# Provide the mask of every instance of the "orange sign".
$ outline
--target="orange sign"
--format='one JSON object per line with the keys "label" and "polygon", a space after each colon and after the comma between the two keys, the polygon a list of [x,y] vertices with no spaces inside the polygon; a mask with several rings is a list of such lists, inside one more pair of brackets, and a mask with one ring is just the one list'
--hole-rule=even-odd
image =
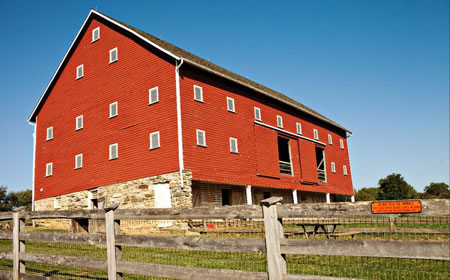
{"label": "orange sign", "polygon": [[413,201],[396,201],[376,202],[372,202],[371,206],[371,210],[373,214],[391,214],[414,213],[421,213],[422,211],[421,201],[419,200],[415,200]]}

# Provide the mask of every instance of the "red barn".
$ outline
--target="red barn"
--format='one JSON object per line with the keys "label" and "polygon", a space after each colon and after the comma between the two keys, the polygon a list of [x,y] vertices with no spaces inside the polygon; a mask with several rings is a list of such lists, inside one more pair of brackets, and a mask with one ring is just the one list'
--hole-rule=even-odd
{"label": "red barn", "polygon": [[91,9],[81,28],[28,120],[35,125],[34,196],[36,210],[59,208],[96,208],[105,203],[120,202],[123,208],[140,207],[188,207],[206,205],[250,204],[272,195],[284,196],[285,202],[297,203],[332,200],[335,194],[353,195],[347,140],[348,130],[313,110],[282,94],[227,70],[164,41]]}

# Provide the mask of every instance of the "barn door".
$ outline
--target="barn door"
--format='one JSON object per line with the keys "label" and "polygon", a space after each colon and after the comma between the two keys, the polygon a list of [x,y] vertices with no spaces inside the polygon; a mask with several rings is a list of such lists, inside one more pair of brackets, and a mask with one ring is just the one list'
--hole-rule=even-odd
{"label": "barn door", "polygon": [[313,142],[301,139],[297,142],[299,143],[300,167],[301,171],[301,177],[302,183],[317,183],[318,181],[317,168],[315,146],[316,144]]}
{"label": "barn door", "polygon": [[257,175],[262,176],[278,178],[280,177],[279,160],[278,150],[277,133],[275,130],[258,125],[255,125],[255,137],[256,155],[256,159]]}

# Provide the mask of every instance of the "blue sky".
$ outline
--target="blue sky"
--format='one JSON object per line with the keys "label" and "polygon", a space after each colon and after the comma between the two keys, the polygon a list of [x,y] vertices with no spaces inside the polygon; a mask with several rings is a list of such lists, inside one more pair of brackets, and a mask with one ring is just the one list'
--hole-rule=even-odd
{"label": "blue sky", "polygon": [[353,131],[354,135],[348,140],[355,188],[376,186],[379,179],[394,172],[401,173],[410,184],[420,191],[431,182],[449,182],[449,0],[420,1],[408,0],[387,1],[351,0],[271,1],[13,1],[0,0],[0,7],[0,131],[0,183],[15,191],[30,188],[32,180],[33,130],[27,119],[91,8],[95,8],[104,13],[170,42],[233,71],[283,93],[314,109]]}

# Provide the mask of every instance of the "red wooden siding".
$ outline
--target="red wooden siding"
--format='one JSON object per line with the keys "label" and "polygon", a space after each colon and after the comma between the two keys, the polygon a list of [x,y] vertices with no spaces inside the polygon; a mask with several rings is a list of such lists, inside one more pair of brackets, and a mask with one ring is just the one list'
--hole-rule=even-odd
{"label": "red wooden siding", "polygon": [[[332,127],[309,116],[290,109],[286,106],[264,97],[256,93],[186,66],[181,69],[182,76],[181,83],[181,98],[185,168],[192,171],[194,180],[199,180],[222,183],[296,189],[319,192],[326,192],[344,194],[353,194],[352,184],[345,131]],[[333,145],[326,145],[327,183],[321,183],[317,186],[301,184],[301,180],[317,182],[316,163],[314,148],[315,144],[307,140],[291,137],[290,144],[294,175],[275,174],[274,165],[278,160],[276,133],[267,128],[262,128],[254,123],[254,106],[261,108],[261,117],[263,123],[276,127],[276,116],[280,114],[283,118],[283,129],[296,134],[296,122],[301,122],[303,135],[313,140],[313,128],[318,129],[320,142],[328,143],[328,133],[333,136]],[[207,148],[197,147],[195,133],[196,129],[203,129],[206,133]],[[230,154],[229,149],[229,137],[237,138],[239,142],[239,154]],[[204,102],[196,102],[193,97],[193,85],[202,86]],[[234,98],[236,114],[227,111],[226,96]],[[330,172],[331,160],[336,163],[336,175]],[[345,163],[348,169],[348,176],[344,176],[342,170]],[[339,139],[344,139],[345,149],[339,148]],[[275,157],[272,162],[268,162],[266,157]],[[258,172],[262,172],[268,176],[258,176]],[[260,130],[266,130],[268,134],[259,133]],[[303,165],[300,171],[300,161]],[[255,139],[259,136],[264,139]]]}
{"label": "red wooden siding", "polygon": [[261,176],[276,178],[280,178],[280,174],[278,156],[278,147],[275,145],[268,146],[267,143],[276,143],[277,139],[277,134],[274,130],[264,127],[258,125],[254,125],[255,137],[254,135],[255,149],[255,158],[257,169],[256,175]]}
{"label": "red wooden siding", "polygon": [[[38,115],[37,124],[35,198],[40,199],[114,183],[170,172],[178,170],[177,135],[175,81],[175,66],[154,54],[129,38],[111,29],[98,21],[93,20],[73,53]],[[160,130],[161,148],[149,151],[149,133]],[[159,102],[149,106],[148,90],[156,86],[159,88]],[[119,159],[108,161],[109,144],[118,143]],[[109,120],[109,104],[118,101],[118,116]],[[109,65],[109,50],[118,47],[118,61]],[[75,132],[75,118],[80,115],[84,115],[84,128]],[[100,40],[91,43],[91,30],[100,26]],[[75,155],[83,153],[83,168],[75,170]],[[46,162],[53,162],[53,176],[45,178],[45,166]],[[47,126],[54,126],[54,140],[45,141]],[[76,67],[84,63],[84,77],[76,81]]]}

